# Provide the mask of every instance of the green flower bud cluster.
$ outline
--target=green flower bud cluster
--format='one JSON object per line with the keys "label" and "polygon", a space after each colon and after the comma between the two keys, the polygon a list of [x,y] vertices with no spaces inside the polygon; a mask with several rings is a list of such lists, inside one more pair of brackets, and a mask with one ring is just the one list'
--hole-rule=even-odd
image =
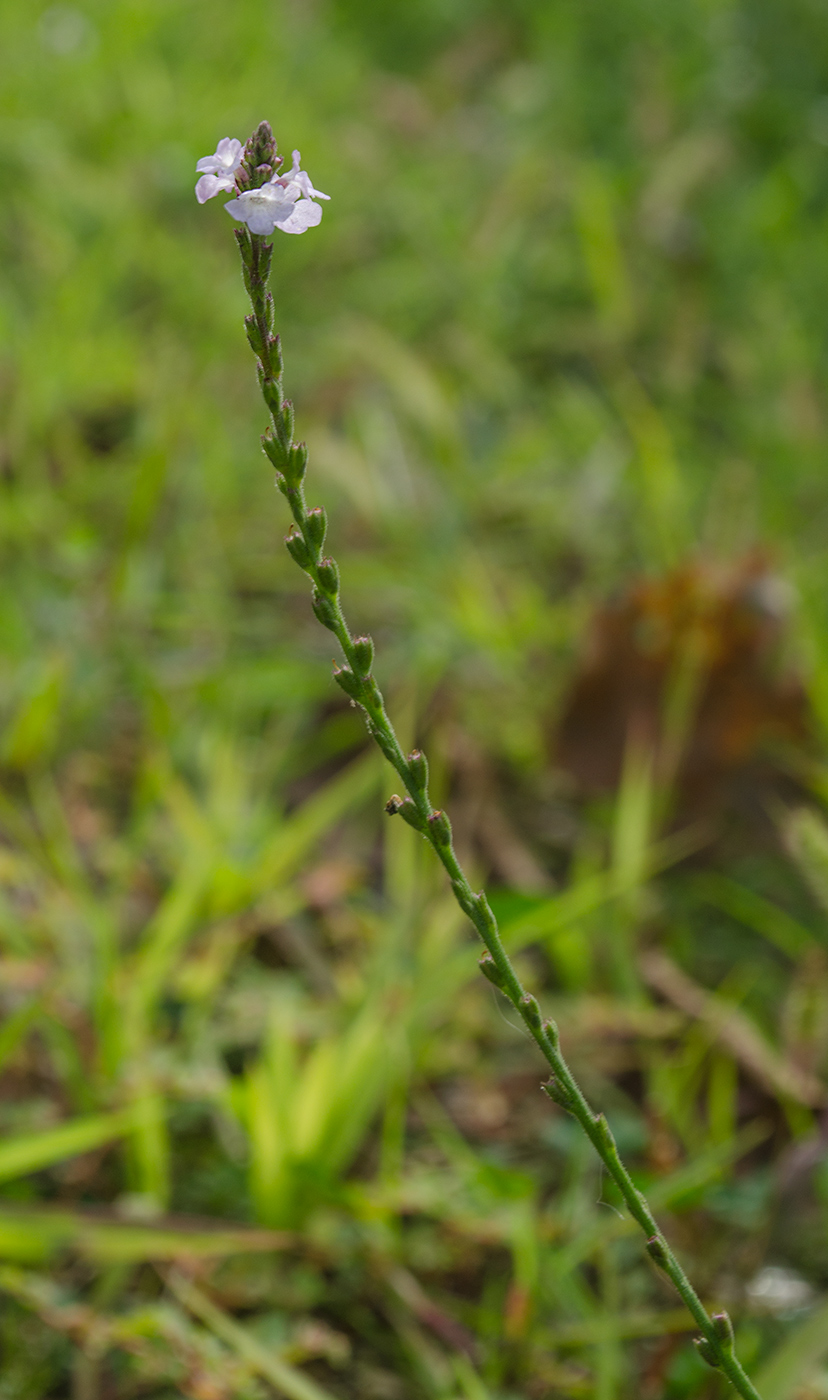
{"label": "green flower bud cluster", "polygon": [[277,154],[277,148],[271,126],[264,120],[252,134],[245,146],[241,163],[236,173],[236,186],[241,191],[259,188],[268,182],[283,163],[283,158]]}

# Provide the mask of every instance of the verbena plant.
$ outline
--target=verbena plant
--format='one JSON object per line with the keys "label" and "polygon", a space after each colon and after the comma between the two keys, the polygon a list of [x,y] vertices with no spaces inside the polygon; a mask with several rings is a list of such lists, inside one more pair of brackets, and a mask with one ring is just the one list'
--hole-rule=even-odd
{"label": "verbena plant", "polygon": [[324,551],[328,523],[322,506],[307,507],[304,485],[308,454],[304,443],[294,441],[294,405],[284,397],[282,348],[275,330],[275,307],[269,287],[274,230],[299,234],[321,222],[322,208],[316,200],[329,197],[315,190],[295,150],[292,168],[284,174],[270,125],[263,121],[244,146],[237,139],[223,138],[214,154],[198,162],[197,198],[202,203],[220,193],[233,193],[226,210],[243,226],[234,231],[241,256],[243,278],[252,309],[245,321],[248,340],[257,358],[258,378],[270,421],[261,443],[276,472],[276,483],[289,504],[294,523],[284,541],[292,557],[312,581],[312,607],[319,622],[337,637],[345,662],[334,667],[334,679],[351,701],[362,709],[370,733],[402,781],[407,795],[390,797],[386,811],[400,816],[427,840],[447,872],[454,895],[484,944],[480,970],[515,1008],[552,1071],[544,1089],[552,1100],[576,1118],[619,1190],[630,1213],[645,1234],[647,1253],[673,1284],[701,1330],[695,1346],[709,1366],[720,1368],[740,1395],[758,1400],[758,1393],[735,1354],[733,1329],[728,1313],[708,1313],[622,1161],[605,1116],[592,1110],[563,1056],[557,1024],[543,1017],[536,998],[525,991],[503,946],[496,920],[484,892],[474,892],[454,850],[450,818],[429,801],[427,759],[419,749],[405,755],[387,714],[383,697],[372,672],[374,648],[368,635],[353,636],[341,608],[339,567]]}

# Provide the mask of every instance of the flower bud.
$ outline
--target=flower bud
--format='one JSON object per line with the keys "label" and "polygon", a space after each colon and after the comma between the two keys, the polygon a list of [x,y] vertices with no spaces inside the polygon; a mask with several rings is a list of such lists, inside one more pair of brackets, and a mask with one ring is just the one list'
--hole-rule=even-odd
{"label": "flower bud", "polygon": [[316,507],[307,512],[306,525],[307,537],[313,546],[320,550],[324,543],[327,527],[326,515],[323,507]]}
{"label": "flower bud", "polygon": [[335,681],[346,694],[353,700],[358,702],[361,698],[361,686],[358,678],[348,666],[340,667],[335,666],[333,674]]}
{"label": "flower bud", "polygon": [[273,169],[279,162],[276,152],[276,145],[270,125],[266,120],[260,124],[247,141],[244,151],[242,168],[254,177],[251,182],[254,187],[265,183],[266,179],[258,176],[259,169],[266,165]]}
{"label": "flower bud", "polygon": [[312,594],[312,605],[314,613],[320,623],[330,630],[337,631],[338,620],[332,601],[315,587]]}
{"label": "flower bud", "polygon": [[289,552],[297,564],[303,569],[307,569],[311,563],[311,557],[306,544],[301,534],[293,529],[285,538],[285,544]]}
{"label": "flower bud", "polygon": [[407,762],[409,774],[412,781],[419,791],[425,793],[428,782],[428,764],[425,756],[420,750],[415,749],[408,756]]}
{"label": "flower bud", "polygon": [[369,673],[373,663],[374,653],[373,643],[370,637],[363,635],[353,639],[353,657],[355,665],[360,674],[365,675]]}
{"label": "flower bud", "polygon": [[293,403],[289,400],[283,400],[281,408],[281,420],[285,439],[290,443],[292,440],[295,420]]}
{"label": "flower bud", "polygon": [[335,597],[339,589],[339,575],[338,568],[334,559],[327,557],[322,559],[317,567],[317,575],[319,587],[330,596]]}
{"label": "flower bud", "polygon": [[389,799],[385,809],[389,815],[399,814],[407,823],[420,833],[422,832],[422,824],[420,815],[414,802],[409,796],[402,798],[395,794]]}
{"label": "flower bud", "polygon": [[451,823],[446,813],[441,810],[437,810],[428,817],[428,834],[435,847],[445,849],[451,845]]}

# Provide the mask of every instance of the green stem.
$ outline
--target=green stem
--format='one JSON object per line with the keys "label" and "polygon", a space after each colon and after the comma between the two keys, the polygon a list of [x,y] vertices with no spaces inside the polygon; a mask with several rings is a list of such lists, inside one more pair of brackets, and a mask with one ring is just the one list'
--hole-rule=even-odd
{"label": "green stem", "polygon": [[297,529],[285,539],[290,552],[313,582],[313,606],[319,621],[337,636],[347,665],[335,671],[335,678],[348,696],[363,708],[370,732],[406,787],[406,798],[392,797],[387,810],[401,815],[429,841],[447,873],[457,901],[475,927],[485,947],[480,969],[504,994],[521,1017],[552,1071],[545,1092],[577,1119],[618,1188],[632,1216],[646,1234],[648,1254],[672,1282],[701,1330],[700,1351],[709,1363],[721,1369],[744,1400],[761,1400],[734,1353],[731,1327],[725,1313],[712,1317],[703,1305],[622,1162],[605,1116],[593,1112],[560,1051],[558,1028],[552,1020],[543,1020],[536,999],[524,990],[507,955],[485,893],[474,893],[454,851],[448,817],[433,808],[429,797],[426,760],[417,750],[406,758],[386,712],[383,697],[371,673],[373,648],[369,638],[353,638],[342,611],[335,561],[322,557],[326,521],[320,508],[308,511],[303,486],[307,450],[293,442],[293,410],[283,396],[281,347],[273,331],[273,303],[268,287],[272,245],[245,229],[236,231],[253,314],[246,321],[249,342],[257,355],[260,384],[272,425],[262,443],[277,472],[277,482],[288,502]]}

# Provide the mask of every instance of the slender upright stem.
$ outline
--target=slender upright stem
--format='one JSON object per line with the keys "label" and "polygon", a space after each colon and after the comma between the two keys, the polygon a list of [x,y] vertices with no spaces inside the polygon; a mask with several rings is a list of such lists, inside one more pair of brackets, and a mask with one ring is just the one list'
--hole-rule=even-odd
{"label": "slender upright stem", "polygon": [[321,506],[308,510],[303,486],[308,450],[293,441],[293,407],[283,394],[281,345],[273,329],[273,300],[268,289],[272,244],[244,228],[236,231],[252,313],[245,321],[249,342],[258,357],[259,382],[272,421],[261,442],[276,471],[278,485],[288,502],[295,524],[285,541],[290,553],[313,582],[312,605],[318,620],[337,636],[346,664],[335,668],[334,678],[347,695],[364,710],[369,731],[403,783],[407,796],[390,798],[386,811],[400,815],[427,839],[447,872],[457,902],[473,924],[486,948],[479,962],[484,975],[511,1001],[552,1071],[545,1090],[552,1099],[576,1118],[622,1195],[630,1213],[645,1234],[648,1254],[674,1285],[701,1330],[696,1346],[707,1363],[721,1369],[744,1400],[761,1400],[734,1353],[731,1323],[726,1313],[709,1315],[621,1160],[605,1115],[593,1112],[562,1055],[556,1023],[542,1018],[536,998],[524,990],[504,949],[495,918],[484,892],[474,893],[453,848],[450,821],[444,812],[433,809],[428,792],[428,767],[419,750],[405,756],[385,710],[384,700],[371,671],[374,649],[369,637],[352,637],[340,604],[339,575],[334,560],[323,555],[327,521]]}

